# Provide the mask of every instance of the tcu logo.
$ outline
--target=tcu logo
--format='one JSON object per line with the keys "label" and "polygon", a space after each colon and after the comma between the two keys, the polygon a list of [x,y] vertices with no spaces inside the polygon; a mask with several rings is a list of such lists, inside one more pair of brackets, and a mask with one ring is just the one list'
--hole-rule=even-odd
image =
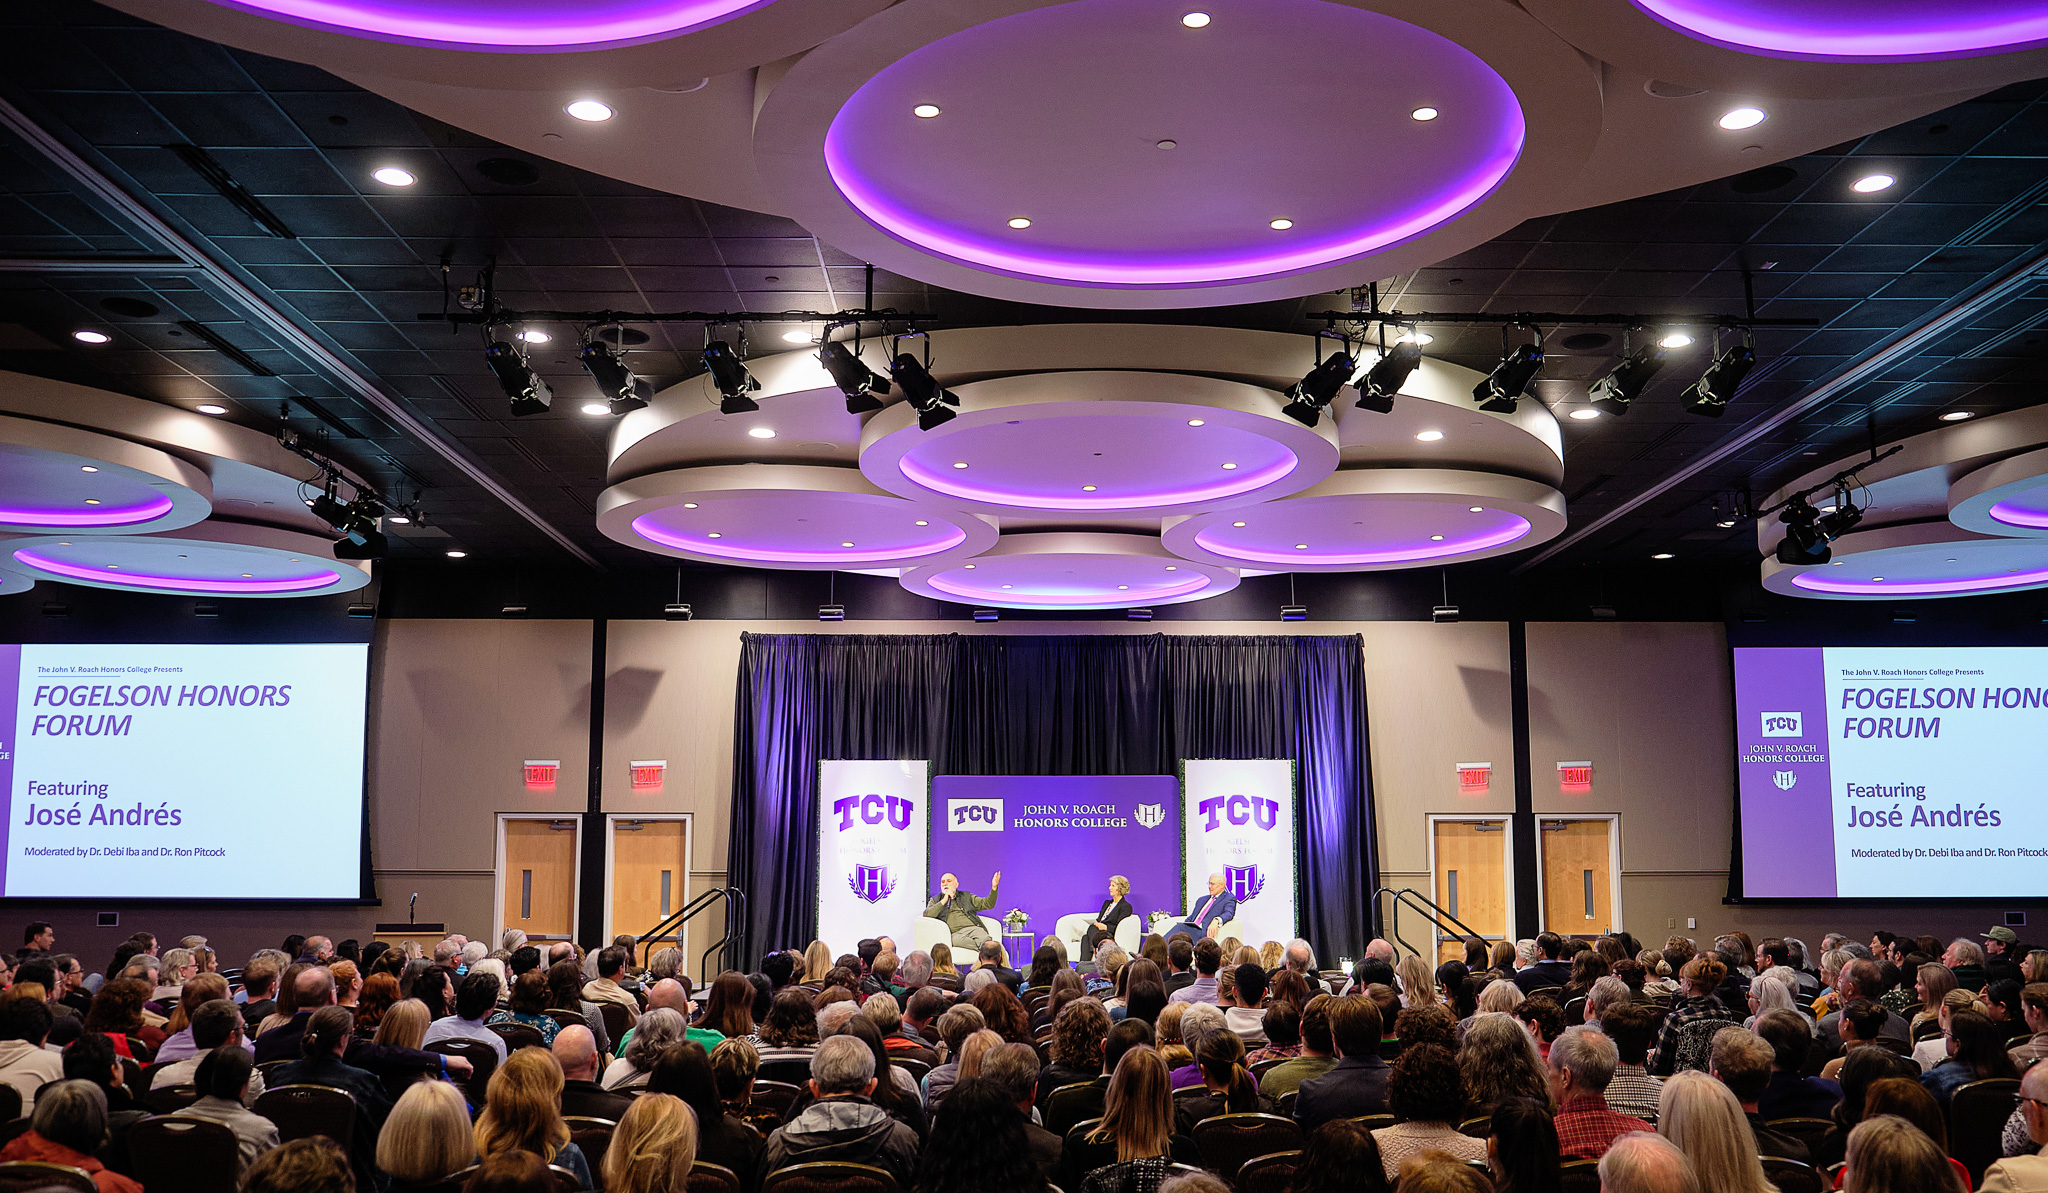
{"label": "tcu logo", "polygon": [[1234,794],[1227,797],[1218,796],[1202,800],[1197,808],[1206,818],[1205,831],[1215,831],[1219,826],[1219,816],[1233,825],[1241,826],[1251,822],[1262,830],[1271,830],[1276,826],[1279,803],[1271,799]]}
{"label": "tcu logo", "polygon": [[1795,711],[1790,712],[1765,712],[1761,714],[1761,735],[1765,737],[1803,737],[1802,713]]}
{"label": "tcu logo", "polygon": [[886,822],[890,827],[901,830],[910,827],[915,808],[914,802],[909,798],[890,795],[871,794],[843,797],[833,802],[832,809],[839,817],[839,827],[842,832],[852,828],[856,814],[865,824],[878,825]]}
{"label": "tcu logo", "polygon": [[947,803],[947,823],[949,832],[990,832],[1003,831],[1004,803],[999,799],[949,799]]}

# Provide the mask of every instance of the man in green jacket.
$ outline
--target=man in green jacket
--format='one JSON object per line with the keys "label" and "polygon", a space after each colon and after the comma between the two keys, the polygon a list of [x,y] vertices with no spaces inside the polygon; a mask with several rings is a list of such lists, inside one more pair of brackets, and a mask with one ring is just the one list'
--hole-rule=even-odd
{"label": "man in green jacket", "polygon": [[941,895],[928,904],[923,913],[924,917],[936,919],[946,924],[951,933],[952,948],[969,950],[970,955],[990,938],[977,913],[994,908],[1001,875],[999,871],[992,874],[989,894],[986,898],[978,897],[960,891],[957,876],[946,872],[941,879]]}

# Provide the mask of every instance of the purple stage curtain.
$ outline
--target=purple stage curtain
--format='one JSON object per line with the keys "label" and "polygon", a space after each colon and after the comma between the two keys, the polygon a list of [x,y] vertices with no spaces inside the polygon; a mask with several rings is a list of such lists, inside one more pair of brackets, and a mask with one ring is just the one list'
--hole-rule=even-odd
{"label": "purple stage curtain", "polygon": [[1298,848],[1304,929],[1321,958],[1360,954],[1368,936],[1377,865],[1367,746],[1362,645],[1358,636],[1141,636],[744,635],[738,674],[728,880],[748,894],[745,957],[808,943],[815,931],[817,765],[824,759],[929,759],[933,774],[1175,774],[1182,758],[1291,758],[1297,761]]}

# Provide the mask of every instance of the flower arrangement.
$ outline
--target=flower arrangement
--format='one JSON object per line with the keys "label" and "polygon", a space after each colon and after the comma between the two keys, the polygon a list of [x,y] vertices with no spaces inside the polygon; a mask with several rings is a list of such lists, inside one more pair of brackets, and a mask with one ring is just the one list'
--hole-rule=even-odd
{"label": "flower arrangement", "polygon": [[1020,931],[1028,925],[1030,918],[1028,914],[1020,908],[1013,908],[1002,916],[1002,922],[1011,932]]}

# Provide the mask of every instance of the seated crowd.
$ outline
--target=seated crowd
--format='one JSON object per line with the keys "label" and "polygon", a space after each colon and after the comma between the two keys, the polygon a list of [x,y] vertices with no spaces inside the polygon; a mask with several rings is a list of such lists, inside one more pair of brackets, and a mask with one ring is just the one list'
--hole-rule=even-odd
{"label": "seated crowd", "polygon": [[[454,935],[427,950],[295,935],[226,972],[201,936],[164,950],[140,932],[93,975],[38,922],[0,972],[1,1165],[30,1161],[82,1170],[102,1193],[211,1187],[257,1193],[399,1193],[415,1190],[769,1193],[799,1174],[813,1191],[866,1170],[864,1190],[1066,1193],[1591,1193],[1971,1193],[2048,1188],[2048,1006],[2048,950],[2024,951],[2007,927],[1974,939],[1825,936],[1815,965],[1799,939],[1673,938],[1651,951],[1628,935],[1468,944],[1465,958],[1436,965],[1375,939],[1348,972],[1319,970],[1309,943],[1146,937],[1135,957],[1111,940],[1078,962],[1051,936],[1019,970],[996,941],[957,963],[948,945],[901,955],[885,936],[838,957],[820,940],[694,987],[674,947],[636,961],[630,937],[593,952],[508,931],[497,949]],[[198,1180],[178,1168],[206,1141],[223,1169]]]}

